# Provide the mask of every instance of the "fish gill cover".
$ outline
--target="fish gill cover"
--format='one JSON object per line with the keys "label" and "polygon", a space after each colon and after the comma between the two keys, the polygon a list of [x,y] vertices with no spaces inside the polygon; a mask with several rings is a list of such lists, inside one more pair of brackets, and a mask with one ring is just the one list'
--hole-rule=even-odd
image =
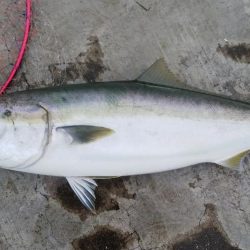
{"label": "fish gill cover", "polygon": [[31,7],[31,0],[0,0],[0,64],[0,95],[4,92],[12,80],[21,64],[27,44],[29,31],[30,27]]}

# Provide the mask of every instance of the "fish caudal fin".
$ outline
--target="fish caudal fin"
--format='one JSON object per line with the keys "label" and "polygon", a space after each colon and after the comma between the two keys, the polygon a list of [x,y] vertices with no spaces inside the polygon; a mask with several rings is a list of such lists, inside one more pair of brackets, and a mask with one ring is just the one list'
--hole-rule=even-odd
{"label": "fish caudal fin", "polygon": [[250,152],[250,150],[249,150],[239,153],[238,154],[231,157],[223,161],[219,162],[219,164],[225,167],[227,167],[233,169],[241,169],[242,167],[243,162],[246,157]]}
{"label": "fish caudal fin", "polygon": [[95,194],[94,192],[97,186],[96,182],[93,179],[80,177],[66,177],[67,180],[69,184],[77,196],[86,208],[90,210],[94,210],[95,208]]}

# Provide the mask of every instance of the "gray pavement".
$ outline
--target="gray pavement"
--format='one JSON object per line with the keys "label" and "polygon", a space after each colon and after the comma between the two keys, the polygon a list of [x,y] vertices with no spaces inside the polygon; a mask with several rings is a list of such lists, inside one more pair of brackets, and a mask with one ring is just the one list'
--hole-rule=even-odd
{"label": "gray pavement", "polygon": [[[145,0],[33,0],[33,18],[31,36],[23,64],[9,91],[48,86],[79,83],[89,81],[133,80],[152,64],[156,59],[164,57],[169,67],[185,84],[216,93],[220,93],[244,100],[250,100],[250,21],[250,1],[246,0],[211,1],[207,0],[157,0],[153,1]],[[69,188],[64,179],[19,173],[4,170],[0,172],[1,201],[0,206],[0,249],[142,249],[146,250],[161,249],[186,250],[202,249],[250,249],[250,165],[246,162],[244,170],[240,173],[211,164],[202,164],[164,173],[99,181],[99,187],[97,191],[97,210],[95,215],[85,210]]]}

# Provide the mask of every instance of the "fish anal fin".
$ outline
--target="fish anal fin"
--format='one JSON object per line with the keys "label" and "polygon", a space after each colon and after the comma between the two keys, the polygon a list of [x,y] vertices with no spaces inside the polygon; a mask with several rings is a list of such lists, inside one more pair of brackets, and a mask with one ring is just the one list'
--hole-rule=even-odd
{"label": "fish anal fin", "polygon": [[71,136],[72,140],[71,144],[78,144],[89,143],[98,140],[102,138],[110,135],[115,132],[113,130],[108,128],[95,126],[83,125],[77,125],[75,126],[65,126],[56,128],[56,131],[60,131],[65,133]]}
{"label": "fish anal fin", "polygon": [[227,167],[233,169],[240,169],[242,167],[242,163],[245,158],[250,152],[250,150],[246,150],[246,151],[241,152],[227,159],[220,162],[218,163],[221,165],[225,167]]}
{"label": "fish anal fin", "polygon": [[95,209],[95,194],[94,192],[97,186],[96,182],[93,179],[81,177],[66,177],[67,180],[70,186],[77,196],[84,206],[91,211]]}

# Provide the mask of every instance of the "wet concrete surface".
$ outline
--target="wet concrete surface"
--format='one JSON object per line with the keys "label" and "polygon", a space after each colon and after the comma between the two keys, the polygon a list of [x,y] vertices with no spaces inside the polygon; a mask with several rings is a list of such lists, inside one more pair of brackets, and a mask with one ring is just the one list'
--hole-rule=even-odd
{"label": "wet concrete surface", "polygon": [[[250,1],[221,1],[137,0],[94,0],[90,1],[84,0],[34,0],[33,5],[33,20],[29,46],[22,66],[8,92],[45,86],[72,84],[89,81],[133,80],[152,64],[157,59],[163,57],[172,71],[184,82],[188,85],[217,93],[221,93],[243,100],[250,100],[250,76],[249,55],[250,33],[249,19],[250,15]],[[84,209],[63,178],[49,177],[19,173],[1,169],[0,180],[1,193],[0,214],[0,249],[141,249],[145,250],[161,249],[180,250],[205,249],[209,250],[234,249],[248,250],[250,245],[250,165],[246,162],[244,170],[240,172],[229,170],[213,164],[202,164],[181,169],[157,174],[137,176],[106,180],[100,180],[96,194],[97,198],[97,209],[95,214]]]}

